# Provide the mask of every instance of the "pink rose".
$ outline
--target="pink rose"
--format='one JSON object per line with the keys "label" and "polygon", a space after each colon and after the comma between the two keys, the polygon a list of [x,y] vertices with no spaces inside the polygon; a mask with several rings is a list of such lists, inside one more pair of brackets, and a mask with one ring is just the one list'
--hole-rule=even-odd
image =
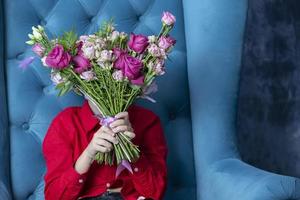
{"label": "pink rose", "polygon": [[85,57],[83,52],[81,48],[82,48],[82,44],[84,43],[80,42],[78,43],[77,44],[77,50],[78,52],[76,56],[72,57],[72,61],[74,64],[74,71],[80,74],[81,73],[89,69],[90,65],[90,60]]}
{"label": "pink rose", "polygon": [[165,11],[167,12],[163,12],[163,15],[161,20],[164,24],[169,25],[169,26],[174,24],[176,21],[176,20],[175,16],[171,14],[172,13]]}
{"label": "pink rose", "polygon": [[148,45],[148,39],[147,37],[140,34],[138,35],[136,35],[132,33],[131,35],[130,33],[130,40],[128,42],[128,47],[132,50],[138,53],[143,53],[146,48]]}
{"label": "pink rose", "polygon": [[70,62],[71,58],[71,55],[67,52],[65,52],[63,46],[58,44],[49,52],[49,53],[47,56],[45,61],[47,65],[53,68],[58,69],[62,69],[68,66]]}
{"label": "pink rose", "polygon": [[167,48],[168,50],[171,46],[175,45],[176,41],[175,39],[170,36],[167,37],[163,36],[161,37],[160,38],[158,44],[159,47],[166,50]]}
{"label": "pink rose", "polygon": [[136,85],[142,85],[144,81],[144,77],[141,72],[142,67],[143,69],[143,64],[141,60],[133,57],[124,52],[117,49],[113,51],[117,57],[117,59],[114,64],[115,68],[118,69],[122,70],[123,73],[131,82],[132,83]]}
{"label": "pink rose", "polygon": [[39,43],[35,44],[32,48],[32,51],[38,55],[38,56],[42,57],[44,54],[45,48],[40,44]]}

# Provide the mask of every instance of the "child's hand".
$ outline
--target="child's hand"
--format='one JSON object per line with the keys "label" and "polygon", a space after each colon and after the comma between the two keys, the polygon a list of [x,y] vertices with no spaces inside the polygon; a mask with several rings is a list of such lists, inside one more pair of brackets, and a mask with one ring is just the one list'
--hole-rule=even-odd
{"label": "child's hand", "polygon": [[128,112],[122,112],[115,115],[116,120],[110,124],[110,127],[114,133],[122,132],[126,135],[131,139],[133,139],[135,137],[135,133],[134,133],[133,129],[129,120],[129,117]]}
{"label": "child's hand", "polygon": [[94,134],[93,138],[87,148],[87,150],[91,157],[94,157],[98,151],[99,152],[105,153],[111,151],[113,147],[112,144],[112,143],[117,144],[118,142],[116,138],[115,139],[115,134],[109,127],[105,126],[101,126],[101,128]]}

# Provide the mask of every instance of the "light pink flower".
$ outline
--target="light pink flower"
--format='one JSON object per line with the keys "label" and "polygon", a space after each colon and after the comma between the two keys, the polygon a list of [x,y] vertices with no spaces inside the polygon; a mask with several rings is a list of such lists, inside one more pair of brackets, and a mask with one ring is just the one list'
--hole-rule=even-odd
{"label": "light pink flower", "polygon": [[90,45],[92,46],[88,46],[84,45],[82,49],[84,56],[89,59],[93,59],[95,56],[95,50],[94,46]]}
{"label": "light pink flower", "polygon": [[154,64],[153,69],[156,75],[160,76],[165,74],[164,61],[165,60],[160,59],[162,60],[159,60]]}
{"label": "light pink flower", "polygon": [[111,61],[113,58],[113,51],[109,50],[102,50],[100,56],[101,57],[97,60],[100,62],[102,62]]}
{"label": "light pink flower", "polygon": [[115,80],[120,81],[124,79],[124,76],[122,70],[117,70],[113,72],[112,76]]}
{"label": "light pink flower", "polygon": [[148,51],[152,56],[156,57],[160,57],[161,55],[161,51],[159,47],[155,44],[150,44],[148,48]]}
{"label": "light pink flower", "polygon": [[46,56],[45,56],[41,59],[43,66],[48,67],[49,67],[46,63]]}
{"label": "light pink flower", "polygon": [[170,13],[171,12],[165,11],[167,12],[163,12],[163,15],[161,20],[164,24],[169,25],[169,26],[174,24],[176,21],[176,20],[175,16]]}
{"label": "light pink flower", "polygon": [[83,35],[79,37],[79,40],[83,42],[86,42],[89,37],[90,36],[84,35]]}
{"label": "light pink flower", "polygon": [[115,40],[119,37],[120,33],[117,31],[113,31],[110,37],[110,40],[114,41]]}
{"label": "light pink flower", "polygon": [[152,36],[148,36],[148,42],[151,43],[155,43],[156,39],[156,36],[154,35],[150,35]]}
{"label": "light pink flower", "polygon": [[39,43],[35,44],[32,48],[32,51],[38,55],[38,56],[42,57],[44,54],[45,48],[40,44]]}
{"label": "light pink flower", "polygon": [[65,79],[61,76],[59,72],[51,71],[51,73],[50,77],[52,81],[54,84],[55,85],[57,85],[63,82],[65,82]]}
{"label": "light pink flower", "polygon": [[97,79],[96,74],[91,70],[83,72],[80,74],[80,77],[84,80],[89,81]]}

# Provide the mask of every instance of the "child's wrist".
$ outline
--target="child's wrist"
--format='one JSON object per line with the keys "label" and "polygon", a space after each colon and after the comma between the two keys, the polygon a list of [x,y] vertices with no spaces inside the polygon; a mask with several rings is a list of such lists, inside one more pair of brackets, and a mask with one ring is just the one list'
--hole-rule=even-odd
{"label": "child's wrist", "polygon": [[94,160],[95,154],[95,153],[90,152],[90,151],[87,147],[83,153],[87,156],[85,157],[88,157],[92,162]]}

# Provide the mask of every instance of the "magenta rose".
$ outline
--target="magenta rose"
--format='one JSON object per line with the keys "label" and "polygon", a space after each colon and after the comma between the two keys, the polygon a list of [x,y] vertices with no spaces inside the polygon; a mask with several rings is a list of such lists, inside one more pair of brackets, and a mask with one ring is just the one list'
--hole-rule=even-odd
{"label": "magenta rose", "polygon": [[81,73],[89,69],[90,65],[90,63],[88,59],[83,56],[83,54],[79,54],[77,55],[72,58],[72,62],[74,63],[74,71],[78,73]]}
{"label": "magenta rose", "polygon": [[142,85],[144,81],[144,77],[141,72],[141,70],[143,66],[143,64],[141,60],[133,57],[129,55],[125,52],[120,52],[119,50],[115,50],[117,55],[117,59],[114,64],[114,66],[116,69],[120,69],[126,77],[130,80],[132,84],[138,85]]}
{"label": "magenta rose", "polygon": [[72,57],[72,61],[74,65],[74,71],[80,74],[81,73],[82,73],[90,68],[90,63],[89,59],[87,59],[84,55],[82,49],[81,51],[82,46],[82,42],[79,42],[77,45],[77,52],[78,52],[76,56]]}
{"label": "magenta rose", "polygon": [[49,53],[46,57],[45,61],[47,65],[53,68],[58,69],[62,69],[68,66],[70,62],[71,58],[71,55],[67,52],[65,52],[63,46],[58,44],[49,52]]}
{"label": "magenta rose", "polygon": [[167,12],[163,12],[162,18],[161,20],[164,24],[169,25],[169,26],[174,24],[176,21],[176,20],[175,16],[171,14],[172,13],[165,11]]}
{"label": "magenta rose", "polygon": [[130,33],[130,40],[128,42],[128,47],[132,50],[138,53],[143,53],[146,48],[148,45],[148,37],[145,36],[140,34],[136,35],[132,33],[131,35]]}
{"label": "magenta rose", "polygon": [[160,38],[158,44],[159,47],[166,50],[167,48],[168,50],[171,46],[175,45],[176,41],[175,39],[170,36],[167,37],[163,36],[161,37]]}
{"label": "magenta rose", "polygon": [[42,57],[44,54],[45,48],[40,44],[39,43],[35,44],[32,48],[32,51],[38,55],[38,56]]}

